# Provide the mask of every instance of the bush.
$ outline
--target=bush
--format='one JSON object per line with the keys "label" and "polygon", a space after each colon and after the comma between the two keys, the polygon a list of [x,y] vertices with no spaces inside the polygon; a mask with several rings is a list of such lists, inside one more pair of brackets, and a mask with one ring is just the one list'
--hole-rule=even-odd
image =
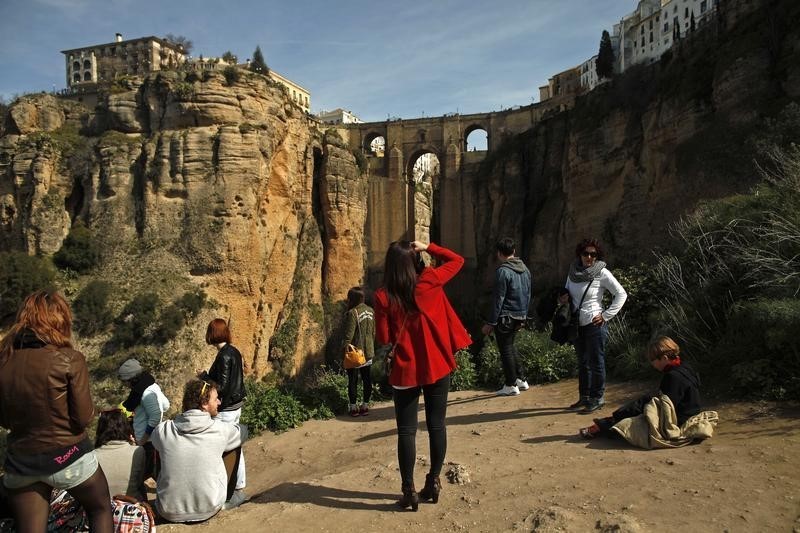
{"label": "bush", "polygon": [[69,269],[82,274],[95,266],[100,262],[101,254],[101,250],[98,241],[94,237],[89,229],[79,223],[71,229],[60,250],[54,254],[53,259],[55,264],[62,269]]}
{"label": "bush", "polygon": [[455,391],[474,389],[477,383],[477,374],[475,365],[472,359],[472,355],[469,350],[464,349],[458,351],[455,355],[457,366],[456,370],[452,373],[451,377],[450,390]]}
{"label": "bush", "polygon": [[113,317],[108,305],[110,296],[113,288],[110,283],[98,280],[93,280],[82,290],[75,300],[72,307],[75,318],[77,331],[84,335],[93,335],[102,331],[112,323]]}
{"label": "bush", "polygon": [[[339,414],[346,413],[349,407],[348,390],[348,377],[343,373],[323,368],[316,371],[307,384],[290,389],[309,410],[309,417],[317,419],[327,419]],[[359,386],[359,396],[364,390]]]}
{"label": "bush", "polygon": [[[553,382],[566,377],[570,377],[576,375],[576,357],[574,349],[571,345],[559,345],[549,339],[549,331],[537,332],[524,329],[518,332],[515,344],[521,356],[523,366],[527,372],[528,382],[532,385]],[[487,339],[478,357],[478,383],[482,386],[489,388],[500,388],[504,383],[504,375],[496,342]]]}
{"label": "bush", "polygon": [[153,341],[163,344],[174,338],[185,324],[186,320],[184,313],[177,305],[173,304],[163,309],[159,317],[159,325],[153,334]]}
{"label": "bush", "polygon": [[54,282],[55,273],[49,262],[39,257],[31,256],[21,252],[0,252],[0,318],[4,319],[10,316],[14,316],[21,304],[28,295],[37,290],[51,288]]}
{"label": "bush", "polygon": [[266,430],[278,432],[299,426],[305,421],[309,419],[309,412],[299,401],[289,394],[282,392],[279,388],[271,387],[248,378],[246,382],[247,400],[244,404],[241,419],[242,423],[247,425],[251,434],[256,435]]}
{"label": "bush", "polygon": [[176,301],[175,305],[187,315],[187,317],[193,318],[196,317],[206,304],[207,296],[202,289],[197,289],[199,290],[186,292]]}
{"label": "bush", "polygon": [[226,86],[231,86],[238,82],[241,77],[241,73],[237,67],[233,66],[229,66],[223,69],[222,73],[226,81]]}
{"label": "bush", "polygon": [[117,318],[114,333],[113,341],[125,347],[141,344],[146,338],[147,332],[155,322],[159,300],[156,294],[147,292],[137,295],[133,300],[129,302]]}

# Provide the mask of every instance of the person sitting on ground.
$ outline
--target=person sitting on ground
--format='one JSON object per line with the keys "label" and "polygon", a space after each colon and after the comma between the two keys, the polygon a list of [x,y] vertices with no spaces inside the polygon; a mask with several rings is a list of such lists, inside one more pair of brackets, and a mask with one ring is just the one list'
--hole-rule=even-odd
{"label": "person sitting on ground", "polygon": [[[193,522],[206,520],[224,508],[232,508],[236,502],[225,503],[234,491],[241,447],[247,435],[246,426],[228,423],[215,419],[220,404],[216,384],[194,378],[186,384],[183,397],[183,412],[174,419],[160,424],[151,435],[151,441],[161,457],[161,470],[157,485],[156,511],[164,518],[173,522]],[[232,451],[235,455],[231,465],[223,461],[223,453]]]}
{"label": "person sitting on ground", "polygon": [[145,451],[142,446],[136,446],[129,420],[119,408],[101,412],[98,422],[95,441],[95,449],[99,463],[106,475],[111,496],[124,494],[142,501],[145,493],[143,485],[145,465]]}
{"label": "person sitting on ground", "polygon": [[[687,419],[701,412],[700,381],[699,375],[685,362],[680,360],[680,348],[674,340],[666,336],[661,336],[652,341],[647,347],[647,356],[652,366],[663,374],[659,388],[659,393],[668,396],[676,412],[678,426],[682,426]],[[648,394],[625,405],[613,413],[611,417],[595,419],[594,424],[579,431],[584,438],[592,438],[598,436],[612,436],[617,434],[609,430],[617,423],[626,418],[634,417],[642,414],[645,406],[655,395]]]}
{"label": "person sitting on ground", "polygon": [[157,425],[163,420],[163,416],[170,404],[152,375],[144,370],[137,359],[127,359],[118,370],[118,375],[121,381],[128,386],[131,390],[127,398],[119,407],[133,413],[133,429],[136,444],[144,447],[146,455],[145,479],[151,477],[156,478],[158,471],[158,463],[154,449],[149,441],[150,435]]}

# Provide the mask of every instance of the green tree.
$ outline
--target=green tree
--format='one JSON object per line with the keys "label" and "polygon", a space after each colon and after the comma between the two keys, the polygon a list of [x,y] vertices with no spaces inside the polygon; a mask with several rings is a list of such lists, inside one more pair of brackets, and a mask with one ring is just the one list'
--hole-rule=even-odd
{"label": "green tree", "polygon": [[189,54],[193,48],[193,41],[182,35],[174,35],[169,33],[164,36],[164,40],[169,42],[181,48],[185,54]]}
{"label": "green tree", "polygon": [[0,257],[0,318],[6,318],[15,314],[25,297],[36,290],[50,288],[53,283],[55,276],[54,270],[48,261],[36,256],[30,256],[22,252],[1,252]]}
{"label": "green tree", "polygon": [[250,64],[250,70],[264,75],[269,75],[269,69],[264,59],[263,55],[261,51],[260,46],[257,46],[253,54],[252,60]]}
{"label": "green tree", "polygon": [[114,320],[108,305],[110,296],[113,288],[110,283],[98,280],[92,280],[80,293],[73,303],[73,310],[76,321],[76,329],[84,335],[91,335],[102,331]]}
{"label": "green tree", "polygon": [[232,53],[232,52],[228,50],[228,51],[224,52],[221,57],[227,63],[235,65],[238,61],[238,60],[237,56]]}
{"label": "green tree", "polygon": [[95,266],[100,262],[101,254],[100,246],[92,234],[90,230],[81,224],[76,224],[70,231],[61,248],[54,254],[53,259],[55,263],[59,268],[66,269],[70,269],[80,273],[86,272]]}
{"label": "green tree", "polygon": [[598,78],[607,78],[613,75],[615,57],[609,33],[605,29],[602,34],[599,50],[596,62],[596,71]]}
{"label": "green tree", "polygon": [[692,10],[690,20],[690,31],[693,32],[695,31],[696,26],[694,13]]}

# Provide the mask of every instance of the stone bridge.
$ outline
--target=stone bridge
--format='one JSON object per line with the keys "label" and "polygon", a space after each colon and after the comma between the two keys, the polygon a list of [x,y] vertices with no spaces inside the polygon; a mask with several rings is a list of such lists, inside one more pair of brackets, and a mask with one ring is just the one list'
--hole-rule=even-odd
{"label": "stone bridge", "polygon": [[[350,149],[366,154],[369,170],[369,190],[366,230],[368,283],[374,287],[380,282],[385,251],[390,242],[400,239],[416,239],[440,243],[459,252],[466,260],[466,270],[474,272],[478,262],[475,237],[474,205],[475,181],[480,165],[491,151],[497,148],[505,137],[527,131],[549,113],[566,105],[558,100],[495,112],[476,114],[450,114],[437,117],[393,120],[337,126],[340,136],[349,141]],[[421,184],[413,179],[413,167],[424,154],[434,154],[438,160],[438,173],[431,173],[428,185]],[[484,130],[487,140],[487,149],[475,151],[467,143],[468,136],[476,130]],[[382,153],[373,149],[373,140],[383,137],[385,149]],[[475,279],[467,276],[458,276],[462,279]]]}

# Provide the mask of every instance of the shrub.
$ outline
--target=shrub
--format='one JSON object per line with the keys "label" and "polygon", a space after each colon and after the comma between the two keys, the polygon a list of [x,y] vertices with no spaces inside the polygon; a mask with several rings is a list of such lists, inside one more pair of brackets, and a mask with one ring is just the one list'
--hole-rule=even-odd
{"label": "shrub", "polygon": [[[306,384],[290,389],[308,409],[310,417],[318,419],[326,419],[347,412],[349,406],[348,391],[348,380],[346,374],[323,368],[316,370],[313,376]],[[359,386],[359,396],[363,389]]]}
{"label": "shrub", "polygon": [[497,345],[491,338],[485,337],[483,346],[478,355],[476,363],[478,384],[487,388],[496,388],[501,387],[504,381],[504,377]]}
{"label": "shrub", "polygon": [[100,246],[90,230],[81,224],[76,224],[70,231],[63,244],[60,250],[54,254],[53,259],[56,265],[62,269],[69,269],[81,273],[88,271],[100,262],[101,254]]}
{"label": "shrub", "polygon": [[368,161],[366,157],[361,150],[355,149],[351,151],[355,159],[356,164],[359,170],[362,174],[367,171],[368,165]]}
{"label": "shrub", "polygon": [[153,339],[157,342],[163,344],[174,338],[185,324],[186,320],[184,313],[177,305],[172,304],[162,310],[159,317],[159,325],[153,334]]}
{"label": "shrub", "polygon": [[173,90],[174,95],[176,100],[181,101],[190,101],[194,98],[195,94],[195,90],[193,84],[187,81],[182,82],[178,82],[175,86]]}
{"label": "shrub", "polygon": [[108,305],[113,286],[109,282],[93,280],[82,290],[75,300],[72,307],[75,317],[76,329],[83,335],[93,335],[102,331],[112,323],[113,317]]}
{"label": "shrub", "polygon": [[117,318],[114,333],[113,341],[125,347],[140,344],[146,340],[146,334],[155,322],[159,300],[157,295],[153,293],[147,292],[138,295],[130,302],[126,306]]}
{"label": "shrub", "polygon": [[275,387],[270,387],[249,378],[246,382],[247,400],[244,404],[241,417],[242,423],[247,425],[251,434],[256,435],[266,430],[279,432],[299,426],[309,418],[308,411],[297,399]]}
{"label": "shrub", "polygon": [[175,305],[189,317],[192,318],[196,317],[206,304],[207,296],[202,289],[197,289],[199,290],[186,292],[177,300]]}
{"label": "shrub", "polygon": [[222,72],[226,82],[226,86],[231,86],[238,82],[241,77],[241,73],[237,67],[233,66],[229,66],[224,68]]}
{"label": "shrub", "polygon": [[452,373],[451,377],[450,390],[454,391],[467,390],[475,388],[477,381],[477,375],[475,365],[472,359],[472,355],[469,350],[464,349],[458,351],[455,355],[457,366],[456,370]]}
{"label": "shrub", "polygon": [[37,290],[48,288],[52,286],[55,278],[55,273],[49,262],[39,257],[28,255],[22,252],[0,252],[0,319],[15,315],[22,301],[31,293]]}

